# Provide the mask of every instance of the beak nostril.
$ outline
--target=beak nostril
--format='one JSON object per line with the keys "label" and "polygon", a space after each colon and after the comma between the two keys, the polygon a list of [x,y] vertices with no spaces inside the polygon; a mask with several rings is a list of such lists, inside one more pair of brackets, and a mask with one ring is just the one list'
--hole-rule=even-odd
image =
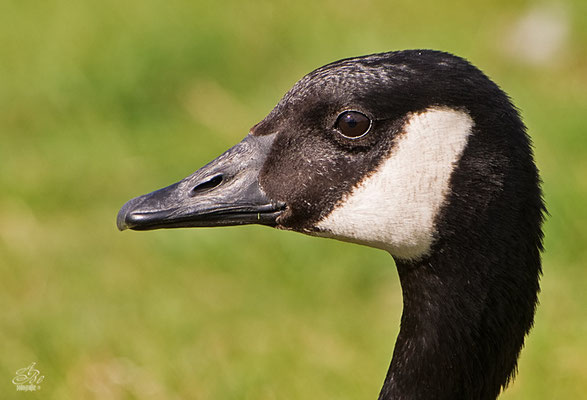
{"label": "beak nostril", "polygon": [[217,175],[195,186],[191,191],[190,196],[194,196],[202,192],[212,189],[216,187],[221,183],[223,179],[223,175]]}

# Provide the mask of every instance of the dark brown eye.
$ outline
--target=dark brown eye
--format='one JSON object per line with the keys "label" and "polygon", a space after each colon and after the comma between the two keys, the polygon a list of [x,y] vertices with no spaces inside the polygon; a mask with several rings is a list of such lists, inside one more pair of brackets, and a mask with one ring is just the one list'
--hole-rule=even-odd
{"label": "dark brown eye", "polygon": [[350,138],[357,138],[362,136],[367,133],[371,125],[371,120],[365,115],[357,111],[345,111],[338,116],[336,124],[336,128],[340,131],[343,136]]}

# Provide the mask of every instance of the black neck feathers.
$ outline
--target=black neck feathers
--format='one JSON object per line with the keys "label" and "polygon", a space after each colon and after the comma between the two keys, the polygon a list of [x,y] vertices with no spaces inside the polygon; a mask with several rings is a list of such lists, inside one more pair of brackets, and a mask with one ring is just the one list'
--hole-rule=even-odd
{"label": "black neck feathers", "polygon": [[517,360],[526,335],[533,325],[541,272],[542,225],[544,209],[537,171],[533,161],[529,140],[514,110],[505,120],[492,122],[500,131],[484,132],[483,120],[478,124],[458,165],[451,176],[451,193],[437,220],[438,238],[429,255],[417,261],[396,261],[402,287],[404,303],[401,327],[389,370],[379,400],[451,399],[484,400],[495,399],[516,372]]}

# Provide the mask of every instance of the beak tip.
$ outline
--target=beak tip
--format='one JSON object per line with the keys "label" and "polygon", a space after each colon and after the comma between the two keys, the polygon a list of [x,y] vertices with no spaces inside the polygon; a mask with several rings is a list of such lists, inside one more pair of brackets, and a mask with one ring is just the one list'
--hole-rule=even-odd
{"label": "beak tip", "polygon": [[117,215],[116,221],[116,225],[119,231],[123,231],[128,229],[131,227],[128,222],[129,211],[131,211],[130,202],[131,204],[132,200],[123,205],[123,206],[119,211]]}
{"label": "beak tip", "polygon": [[121,211],[118,214],[116,221],[116,225],[119,231],[123,231],[129,228],[128,227],[126,224],[124,216],[121,209]]}

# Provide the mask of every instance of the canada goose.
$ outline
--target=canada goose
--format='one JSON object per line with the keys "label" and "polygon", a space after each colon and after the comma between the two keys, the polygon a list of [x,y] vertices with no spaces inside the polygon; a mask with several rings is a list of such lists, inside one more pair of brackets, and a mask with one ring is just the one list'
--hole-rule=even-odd
{"label": "canada goose", "polygon": [[533,323],[541,270],[543,204],[538,173],[526,129],[508,96],[479,70],[461,58],[442,52],[427,50],[409,50],[340,60],[315,70],[298,81],[269,114],[240,143],[180,182],[129,201],[120,210],[117,220],[118,229],[145,230],[163,228],[259,224],[368,245],[388,251],[396,261],[403,293],[404,306],[393,358],[378,399],[495,399],[513,376],[524,340]]}

